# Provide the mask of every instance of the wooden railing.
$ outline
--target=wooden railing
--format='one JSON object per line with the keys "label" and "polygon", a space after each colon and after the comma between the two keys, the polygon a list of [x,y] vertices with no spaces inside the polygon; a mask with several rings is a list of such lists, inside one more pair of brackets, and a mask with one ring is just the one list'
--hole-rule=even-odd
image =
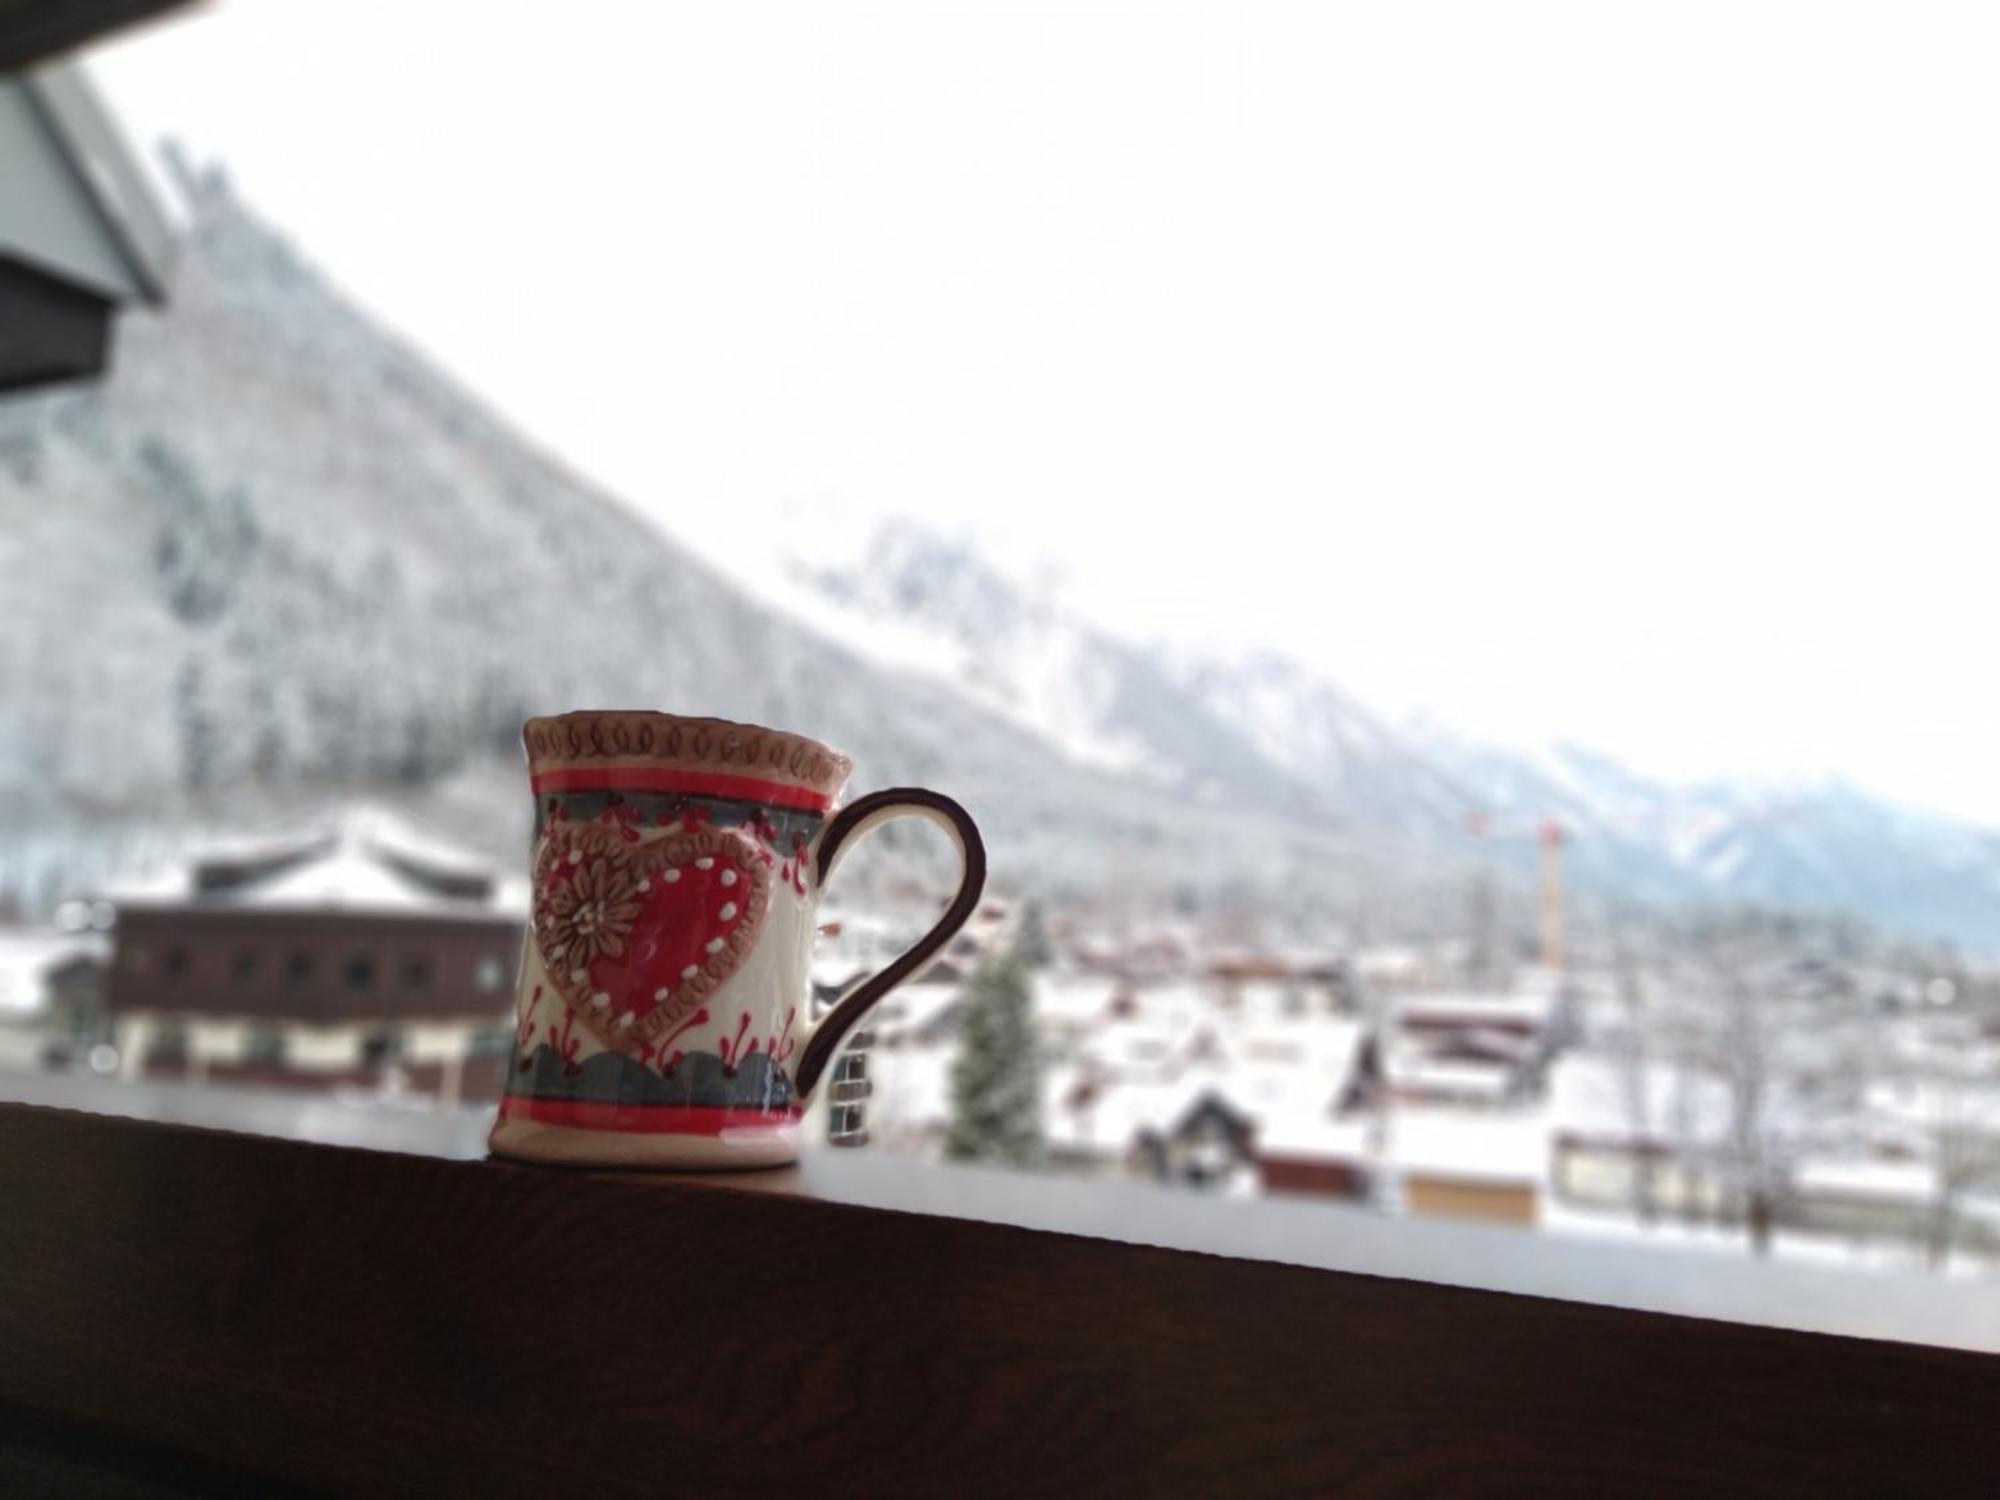
{"label": "wooden railing", "polygon": [[[1144,1189],[1028,1180],[831,1151],[790,1172],[708,1178],[562,1173],[479,1159],[476,1116],[370,1116],[311,1126],[357,1143],[321,1144],[162,1122],[162,1116],[267,1129],[291,1117],[267,1100],[34,1079],[0,1083],[42,1104],[0,1104],[0,1494],[146,1495],[323,1491],[404,1495],[1009,1494],[1991,1495],[2000,1479],[2000,1355],[1285,1263],[1294,1258],[1379,1267],[1401,1247],[1416,1273],[1501,1283],[1553,1276],[1570,1295],[1637,1298],[1753,1318],[1764,1286],[1774,1315],[1812,1327],[1868,1326],[1871,1282],[1722,1264],[1648,1284],[1625,1252],[1572,1246],[1528,1233],[1377,1220],[1333,1210],[1189,1200]],[[1895,1303],[1911,1329],[1978,1345],[2000,1344],[1990,1289],[1939,1285]],[[156,1116],[135,1120],[47,1107],[51,1102]]]}

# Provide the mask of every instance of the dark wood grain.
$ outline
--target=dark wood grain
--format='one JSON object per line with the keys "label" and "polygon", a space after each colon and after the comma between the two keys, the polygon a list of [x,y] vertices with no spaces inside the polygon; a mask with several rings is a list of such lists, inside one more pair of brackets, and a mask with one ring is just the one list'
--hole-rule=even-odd
{"label": "dark wood grain", "polygon": [[350,1493],[595,1494],[727,1493],[1991,1495],[2000,1466],[2000,1357],[1719,1323],[1194,1254],[813,1200],[788,1192],[784,1178],[643,1180],[343,1149],[11,1105],[0,1107],[0,1396],[17,1428],[38,1413],[207,1471]]}

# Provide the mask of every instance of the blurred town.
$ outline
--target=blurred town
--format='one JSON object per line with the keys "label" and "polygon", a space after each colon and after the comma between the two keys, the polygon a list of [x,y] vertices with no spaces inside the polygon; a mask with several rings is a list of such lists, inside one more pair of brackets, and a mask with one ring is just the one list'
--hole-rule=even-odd
{"label": "blurred town", "polygon": [[[252,1090],[311,1109],[486,1111],[522,1052],[510,1011],[526,906],[524,864],[493,858],[526,831],[516,735],[536,708],[641,702],[808,728],[851,751],[872,784],[928,779],[976,807],[1000,874],[969,930],[850,1039],[808,1121],[821,1144],[1141,1182],[1222,1199],[1268,1195],[1736,1253],[1977,1276],[2000,1270],[2000,968],[1965,955],[2000,950],[2000,833],[1839,783],[1667,785],[1578,745],[1517,752],[1382,717],[1304,665],[1267,650],[1233,663],[1149,644],[1070,613],[918,526],[887,528],[856,568],[806,568],[762,595],[572,473],[341,293],[213,167],[170,154],[165,200],[78,69],[1,77],[0,260],[0,586],[11,611],[0,666],[0,1068],[171,1088]],[[916,873],[843,887],[824,916],[810,1002],[823,1008],[918,937],[938,896]]]}
{"label": "blurred town", "polygon": [[[1894,1269],[1990,1275],[2000,1270],[2000,984],[1993,972],[1859,951],[1795,918],[1715,918],[1673,936],[1565,931],[1558,837],[1547,837],[1530,923],[1423,943],[1268,946],[1204,920],[1148,921],[991,894],[940,963],[882,1004],[837,1064],[808,1121],[816,1143],[1146,1181],[1223,1198],[1289,1194],[1376,1209]],[[526,895],[522,877],[376,806],[357,805],[264,840],[236,839],[59,906],[53,924],[0,928],[0,1059],[7,1067],[281,1092],[360,1108],[483,1109],[495,1097],[518,1048],[509,1010]],[[929,907],[920,881],[825,915],[813,981],[821,1007],[914,939]]]}

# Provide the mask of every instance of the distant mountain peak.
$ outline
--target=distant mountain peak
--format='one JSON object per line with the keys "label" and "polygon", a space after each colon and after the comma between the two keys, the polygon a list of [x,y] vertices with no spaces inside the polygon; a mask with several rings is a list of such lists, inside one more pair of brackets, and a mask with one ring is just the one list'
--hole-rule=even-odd
{"label": "distant mountain peak", "polygon": [[1485,744],[1424,716],[1393,723],[1282,651],[1267,647],[1224,653],[1138,643],[1066,609],[1036,602],[973,544],[900,519],[880,532],[863,563],[810,578],[850,631],[900,629],[905,662],[924,659],[928,640],[939,677],[1003,708],[1066,754],[1113,764],[1122,756],[1161,783],[1248,805],[1281,806],[1392,863],[1397,856],[1446,872],[1469,858],[1509,854],[1508,839],[1475,841],[1469,828],[1533,829],[1552,817],[1570,831],[1573,873],[1582,887],[1659,902],[1725,899],[1858,913],[1903,930],[1948,934],[1983,947],[2000,948],[2000,836],[1883,803],[1836,777],[1721,779],[1679,785],[1644,775],[1604,752],[1563,739],[1531,750]]}

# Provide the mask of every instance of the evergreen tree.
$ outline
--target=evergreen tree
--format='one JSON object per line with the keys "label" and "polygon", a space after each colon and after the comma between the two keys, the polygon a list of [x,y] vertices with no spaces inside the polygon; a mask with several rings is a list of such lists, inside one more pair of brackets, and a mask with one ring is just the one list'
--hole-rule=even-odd
{"label": "evergreen tree", "polygon": [[1022,909],[1012,944],[1014,954],[1029,969],[1044,969],[1053,961],[1054,953],[1039,903],[1029,900]]}
{"label": "evergreen tree", "polygon": [[1031,977],[1021,958],[1011,953],[986,959],[966,982],[958,1054],[952,1073],[953,1114],[945,1152],[951,1159],[985,1161],[1014,1166],[1035,1166],[1042,1158],[1040,1068],[1031,1015]]}

